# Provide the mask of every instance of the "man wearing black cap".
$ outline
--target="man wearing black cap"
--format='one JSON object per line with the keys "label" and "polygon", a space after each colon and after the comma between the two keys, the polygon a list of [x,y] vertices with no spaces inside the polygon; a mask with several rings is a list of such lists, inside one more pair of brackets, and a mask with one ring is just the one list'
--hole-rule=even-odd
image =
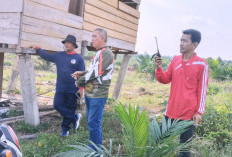
{"label": "man wearing black cap", "polygon": [[57,68],[57,74],[56,91],[54,99],[54,108],[60,113],[63,118],[62,124],[61,125],[62,131],[61,136],[65,137],[69,135],[70,125],[73,124],[73,129],[75,130],[78,128],[81,117],[81,114],[75,114],[75,112],[77,108],[77,97],[76,93],[78,92],[78,95],[82,95],[83,91],[83,87],[76,88],[75,83],[75,82],[74,78],[70,75],[76,71],[81,71],[85,70],[85,64],[83,59],[81,55],[77,54],[74,49],[78,47],[76,43],[76,38],[72,35],[68,35],[65,40],[62,41],[65,47],[66,51],[63,51],[55,53],[48,53],[37,46],[31,46],[31,48],[35,48],[36,49],[36,53],[42,58],[48,61],[55,63]]}

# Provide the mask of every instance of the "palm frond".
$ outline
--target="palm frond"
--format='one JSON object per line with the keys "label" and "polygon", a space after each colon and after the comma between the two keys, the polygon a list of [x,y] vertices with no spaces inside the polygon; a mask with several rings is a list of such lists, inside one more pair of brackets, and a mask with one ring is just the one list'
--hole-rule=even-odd
{"label": "palm frond", "polygon": [[144,155],[146,151],[146,147],[149,135],[149,131],[148,130],[149,126],[149,122],[148,117],[145,111],[139,112],[139,107],[132,107],[130,104],[127,111],[125,106],[121,103],[115,107],[115,109],[119,116],[122,123],[123,142],[127,156],[142,156]]}
{"label": "palm frond", "polygon": [[185,131],[186,131],[186,127],[187,128],[195,123],[192,121],[184,121],[174,120],[172,123],[170,118],[167,120],[163,117],[161,121],[161,125],[160,126],[154,117],[153,119],[149,126],[149,131],[150,133],[149,138],[147,155],[145,156],[158,156],[156,157],[163,156],[169,156],[174,153],[178,151],[183,148],[184,148],[185,144],[180,144],[177,140],[177,136],[178,136]]}
{"label": "palm frond", "polygon": [[94,150],[87,145],[83,143],[79,142],[76,143],[76,145],[71,145],[69,146],[71,149],[65,152],[60,153],[54,156],[55,157],[65,157],[76,156],[78,153],[78,157],[119,157],[120,155],[120,151],[121,147],[119,144],[118,148],[117,153],[116,155],[112,154],[112,150],[113,146],[112,141],[110,138],[109,150],[104,146],[102,144],[100,148],[95,144],[91,141],[87,141],[97,150]]}

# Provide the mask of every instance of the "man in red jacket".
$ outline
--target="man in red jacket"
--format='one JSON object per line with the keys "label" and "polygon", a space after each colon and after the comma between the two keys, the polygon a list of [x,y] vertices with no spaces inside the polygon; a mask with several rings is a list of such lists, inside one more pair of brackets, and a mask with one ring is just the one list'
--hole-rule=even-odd
{"label": "man in red jacket", "polygon": [[[198,31],[193,29],[189,29],[183,31],[180,44],[180,51],[181,55],[174,57],[169,66],[166,72],[163,71],[162,66],[162,61],[160,57],[156,56],[155,59],[156,70],[155,72],[157,80],[161,83],[166,84],[171,83],[170,95],[165,113],[166,118],[186,120],[195,120],[195,126],[199,124],[205,109],[205,104],[208,82],[208,66],[207,62],[203,59],[197,56],[195,52],[196,47],[198,46],[201,40],[201,33]],[[185,132],[180,136],[180,143],[184,143],[188,141],[193,135],[194,129],[194,125]],[[190,152],[181,152],[179,157],[186,157],[190,156]]]}

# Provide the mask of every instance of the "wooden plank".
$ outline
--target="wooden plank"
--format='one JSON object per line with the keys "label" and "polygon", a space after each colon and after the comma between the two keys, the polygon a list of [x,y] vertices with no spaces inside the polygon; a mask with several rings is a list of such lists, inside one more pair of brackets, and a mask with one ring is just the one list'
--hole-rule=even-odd
{"label": "wooden plank", "polygon": [[122,18],[133,23],[138,25],[138,18],[135,17],[128,14],[113,7],[109,5],[98,0],[99,1],[93,0],[86,0],[86,3],[96,7],[105,11],[112,14]]}
{"label": "wooden plank", "polygon": [[69,13],[52,8],[36,3],[33,2],[28,0],[25,0],[24,11],[23,15],[24,14],[26,16],[32,17],[46,21],[47,21],[63,25],[68,26],[79,29],[82,29],[83,18]]}
{"label": "wooden plank", "polygon": [[137,34],[137,33],[138,32],[133,30],[118,24],[112,22],[99,17],[88,13],[85,13],[84,17],[84,21],[89,22],[87,23],[91,23],[95,25],[99,25],[99,26],[107,28],[115,31],[120,32],[124,34],[132,36],[136,38]]}
{"label": "wooden plank", "polygon": [[76,37],[77,41],[81,41],[82,39],[82,30],[66,26],[50,22],[25,16],[23,16],[22,21],[23,25],[22,26],[22,31],[24,32],[31,33],[48,36],[48,37],[52,37],[64,39],[68,34],[74,35]]}
{"label": "wooden plank", "polygon": [[[109,46],[125,50],[134,51],[135,51],[135,44],[121,40],[115,38],[109,37],[108,36],[107,46]],[[91,42],[91,40],[92,32],[84,30],[83,31],[83,40],[87,40],[87,41]]]}
{"label": "wooden plank", "polygon": [[0,53],[0,100],[2,96],[2,88],[3,80],[3,76],[4,62],[4,53]]}
{"label": "wooden plank", "polygon": [[119,10],[121,10],[129,14],[138,18],[140,17],[140,12],[137,10],[127,5],[122,2],[119,1]]}
{"label": "wooden plank", "polygon": [[0,43],[13,44],[18,44],[19,33],[20,23],[20,13],[0,13]]}
{"label": "wooden plank", "polygon": [[0,8],[0,12],[22,12],[23,4],[23,0],[0,0],[0,5],[1,3]]}
{"label": "wooden plank", "polygon": [[21,88],[21,92],[23,97],[23,107],[25,119],[25,123],[28,123],[32,125],[36,126],[40,124],[39,111],[37,99],[37,95],[35,83],[34,64],[32,59],[30,55],[20,55],[19,58],[19,72]]}
{"label": "wooden plank", "polygon": [[125,54],[127,55],[124,55],[122,63],[120,69],[118,76],[117,81],[114,88],[114,92],[112,97],[117,99],[119,98],[123,83],[124,79],[125,78],[127,69],[128,69],[129,61],[131,57],[131,55],[129,54]]}
{"label": "wooden plank", "polygon": [[69,6],[69,4],[70,0],[30,0],[32,1],[46,6],[56,9],[61,10],[65,12],[68,12]]}
{"label": "wooden plank", "polygon": [[118,0],[99,0],[105,3],[114,7],[114,8],[118,8]]}
{"label": "wooden plank", "polygon": [[121,25],[134,30],[137,31],[138,29],[138,25],[130,22],[131,21],[128,21],[110,13],[106,12],[103,10],[95,7],[89,4],[86,4],[85,7],[85,14],[88,13],[95,15],[97,15],[99,17],[107,20]]}
{"label": "wooden plank", "polygon": [[[32,44],[33,45],[37,45],[44,49],[48,50],[61,51],[64,49],[64,46],[61,41],[63,40],[63,39],[51,37],[46,36],[37,34],[22,32],[21,39],[22,40],[21,43],[20,47],[28,47]],[[24,41],[29,41],[27,42],[22,42]]]}
{"label": "wooden plank", "polygon": [[[108,35],[108,36],[119,39],[133,43],[136,43],[136,38],[122,33],[114,31],[110,29],[102,27],[103,28],[107,31]],[[84,22],[83,27],[84,30],[92,31],[99,27],[100,27],[102,26],[92,24],[87,22]]]}
{"label": "wooden plank", "polygon": [[[31,45],[36,45],[40,47],[45,50],[52,51],[64,51],[64,46],[61,41],[65,39],[63,37],[63,39],[51,37],[46,36],[37,34],[29,33],[25,32],[22,32],[20,47],[28,48]],[[79,49],[74,49],[79,53],[80,53],[81,45],[80,47],[80,42],[77,42],[78,48]]]}

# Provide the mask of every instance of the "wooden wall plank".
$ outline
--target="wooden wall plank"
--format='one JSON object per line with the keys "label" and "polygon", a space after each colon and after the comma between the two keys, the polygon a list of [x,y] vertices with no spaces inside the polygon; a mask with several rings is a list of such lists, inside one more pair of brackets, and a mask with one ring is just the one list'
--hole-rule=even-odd
{"label": "wooden wall plank", "polygon": [[119,1],[119,10],[121,10],[131,15],[136,17],[137,18],[141,17],[140,16],[140,12],[137,10],[127,5],[122,2]]}
{"label": "wooden wall plank", "polygon": [[60,38],[63,39],[69,34],[73,35],[76,37],[77,41],[81,41],[82,35],[82,30],[66,26],[50,22],[25,16],[23,16],[22,21],[23,25],[22,26],[22,31],[24,32],[37,34],[44,35],[50,37]]}
{"label": "wooden wall plank", "polygon": [[[136,44],[132,43],[118,39],[110,37],[108,37],[107,46],[109,46],[125,50],[134,51],[135,51],[135,45]],[[83,40],[85,40],[91,42],[91,40],[92,32],[90,31],[83,30]]]}
{"label": "wooden wall plank", "polygon": [[0,12],[22,12],[23,0],[0,0]]}
{"label": "wooden wall plank", "polygon": [[24,11],[24,15],[27,16],[32,17],[46,21],[48,21],[59,24],[72,27],[75,28],[82,29],[83,19],[83,18],[69,13],[45,6],[42,5],[28,0],[25,0]]}
{"label": "wooden wall plank", "polygon": [[96,15],[99,17],[107,20],[121,25],[134,30],[137,31],[138,29],[138,25],[130,22],[131,21],[128,21],[112,14],[104,11],[105,10],[100,9],[88,4],[86,4],[85,7],[85,13],[88,13]]}
{"label": "wooden wall plank", "polygon": [[[62,51],[64,50],[64,46],[61,41],[65,39],[63,39],[51,37],[46,36],[37,34],[22,32],[20,47],[28,48],[31,45],[36,45],[40,47],[45,50],[54,51]],[[79,53],[80,53],[80,46],[81,48],[80,42],[77,42],[78,47],[79,45],[78,49],[75,50]]]}
{"label": "wooden wall plank", "polygon": [[101,26],[102,27],[103,27],[125,34],[135,37],[137,36],[137,31],[135,31],[133,30],[118,24],[112,22],[99,17],[88,13],[85,13],[84,17],[84,21],[86,21],[86,22]]}
{"label": "wooden wall plank", "polygon": [[101,1],[114,7],[114,8],[118,8],[118,0],[99,0]]}
{"label": "wooden wall plank", "polygon": [[20,21],[21,13],[0,13],[0,43],[13,44],[18,44],[19,35]]}
{"label": "wooden wall plank", "polygon": [[133,43],[136,43],[136,37],[134,37],[118,32],[112,30],[101,26],[99,25],[92,24],[87,22],[84,22],[83,27],[84,30],[92,31],[99,27],[103,28],[107,31],[108,35],[108,36],[119,39]]}
{"label": "wooden wall plank", "polygon": [[135,24],[138,24],[138,18],[135,17],[128,14],[113,7],[109,5],[98,0],[86,0],[86,3],[96,7],[105,11],[112,14],[122,18]]}
{"label": "wooden wall plank", "polygon": [[43,5],[48,6],[52,8],[53,8],[67,12],[68,12],[69,6],[69,4],[70,0],[30,0],[32,1]]}

